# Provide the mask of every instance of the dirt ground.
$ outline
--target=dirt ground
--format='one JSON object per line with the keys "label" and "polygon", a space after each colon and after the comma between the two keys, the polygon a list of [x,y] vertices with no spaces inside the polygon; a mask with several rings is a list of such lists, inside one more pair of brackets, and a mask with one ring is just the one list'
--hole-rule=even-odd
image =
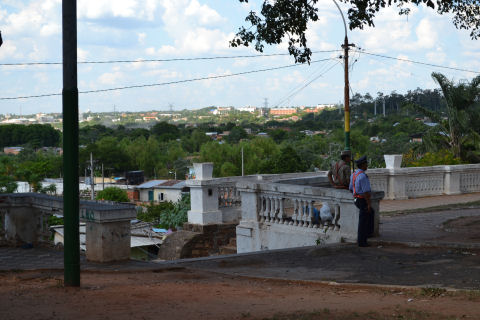
{"label": "dirt ground", "polygon": [[165,319],[480,319],[480,291],[446,291],[442,289],[387,287],[270,280],[228,276],[209,272],[179,268],[172,268],[158,272],[118,273],[81,272],[81,288],[63,288],[63,273],[42,271],[0,273],[0,319]]}
{"label": "dirt ground", "polygon": [[462,217],[454,219],[447,221],[443,224],[443,230],[447,232],[442,238],[442,240],[447,241],[456,241],[466,243],[478,243],[480,240],[480,217],[476,216],[470,217]]}

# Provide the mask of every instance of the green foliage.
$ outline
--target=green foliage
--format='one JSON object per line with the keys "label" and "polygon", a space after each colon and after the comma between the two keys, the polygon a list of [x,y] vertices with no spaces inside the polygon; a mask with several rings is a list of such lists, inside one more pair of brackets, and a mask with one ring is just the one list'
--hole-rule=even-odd
{"label": "green foliage", "polygon": [[126,191],[117,187],[108,187],[98,192],[96,198],[98,200],[105,200],[119,202],[129,202],[128,196]]}
{"label": "green foliage", "polygon": [[171,202],[161,202],[157,204],[153,203],[153,202],[146,206],[146,211],[142,211],[138,213],[137,214],[137,218],[140,220],[148,222],[153,222],[157,224],[160,224],[160,218],[165,212],[173,210],[174,206],[175,205]]}
{"label": "green foliage", "polygon": [[184,223],[188,221],[187,213],[190,208],[190,194],[184,194],[178,202],[174,204],[172,209],[166,211],[160,216],[159,225],[164,228],[175,228],[182,227]]}
{"label": "green foliage", "polygon": [[413,150],[412,150],[405,154],[402,160],[404,166],[409,167],[421,167],[425,166],[446,165],[455,165],[463,163],[460,158],[456,158],[451,151],[447,150],[442,150],[435,152],[428,152],[420,156],[415,154]]}
{"label": "green foliage", "polygon": [[54,215],[50,215],[48,218],[48,226],[60,225],[64,225],[64,221],[63,217],[57,217]]}
{"label": "green foliage", "polygon": [[3,175],[0,175],[0,193],[14,193],[18,186],[15,180],[12,176],[5,175],[1,174]]}
{"label": "green foliage", "polygon": [[[246,27],[240,27],[239,31],[229,45],[233,47],[254,45],[257,51],[263,52],[264,44],[273,45],[288,42],[288,52],[295,57],[295,62],[302,63],[309,62],[312,53],[307,44],[307,26],[310,21],[316,22],[321,14],[317,5],[318,0],[309,1],[301,0],[278,0],[274,1],[264,0],[261,6],[261,16],[251,10],[245,19],[250,25]],[[475,0],[459,0],[453,5],[451,1],[445,0],[432,1],[428,0],[375,1],[355,0],[344,0],[348,8],[348,21],[350,29],[361,29],[365,26],[374,26],[374,18],[381,11],[385,11],[387,7],[398,7],[399,14],[409,14],[411,9],[406,6],[412,4],[418,5],[423,4],[435,10],[440,14],[450,13],[453,17],[453,23],[457,28],[471,30],[470,36],[476,40],[480,35],[480,9]],[[243,3],[249,0],[238,0]]]}
{"label": "green foliage", "polygon": [[18,146],[29,145],[34,148],[43,147],[51,147],[58,146],[60,139],[60,133],[51,126],[47,124],[46,125],[40,124],[24,125],[10,124],[8,125],[0,125],[0,148],[11,146]]}
{"label": "green foliage", "polygon": [[178,202],[174,204],[171,202],[162,202],[157,204],[151,203],[146,207],[146,212],[142,211],[142,212],[137,213],[137,218],[143,221],[154,222],[157,226],[168,229],[169,228],[177,228],[183,226],[184,223],[187,222],[187,213],[190,208],[190,194],[183,194],[181,198]]}

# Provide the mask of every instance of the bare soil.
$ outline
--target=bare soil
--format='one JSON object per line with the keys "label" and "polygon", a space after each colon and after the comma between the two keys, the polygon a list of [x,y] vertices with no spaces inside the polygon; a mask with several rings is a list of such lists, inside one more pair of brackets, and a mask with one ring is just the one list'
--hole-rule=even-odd
{"label": "bare soil", "polygon": [[165,319],[480,319],[480,291],[447,291],[440,289],[389,287],[259,279],[229,276],[210,272],[178,268],[154,272],[107,272],[81,272],[81,288],[63,287],[63,274],[56,271],[14,272],[0,273],[0,319]]}
{"label": "bare soil", "polygon": [[446,221],[443,225],[443,230],[447,232],[447,234],[443,236],[443,240],[449,240],[458,242],[469,243],[480,243],[480,216],[472,216],[470,217],[462,217]]}

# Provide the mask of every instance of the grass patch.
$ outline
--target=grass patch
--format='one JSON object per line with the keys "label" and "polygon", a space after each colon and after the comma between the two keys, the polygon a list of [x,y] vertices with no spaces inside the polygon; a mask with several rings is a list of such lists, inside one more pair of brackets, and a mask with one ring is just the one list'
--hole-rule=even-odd
{"label": "grass patch", "polygon": [[434,297],[432,298],[443,296],[447,291],[446,289],[442,288],[438,288],[424,287],[426,288],[421,288],[420,291],[419,295],[421,296],[430,297]]}

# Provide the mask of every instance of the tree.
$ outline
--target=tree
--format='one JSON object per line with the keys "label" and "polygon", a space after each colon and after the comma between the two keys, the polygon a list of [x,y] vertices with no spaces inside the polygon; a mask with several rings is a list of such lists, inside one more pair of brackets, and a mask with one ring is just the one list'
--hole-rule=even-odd
{"label": "tree", "polygon": [[[264,0],[261,11],[262,17],[251,11],[245,20],[252,25],[246,28],[241,27],[235,37],[230,43],[231,47],[248,46],[254,43],[257,51],[263,52],[264,44],[279,44],[288,38],[288,52],[294,56],[296,62],[301,63],[309,62],[312,53],[307,44],[306,30],[308,22],[319,20],[319,11],[316,5],[319,0],[278,0],[274,1]],[[455,1],[441,0],[421,0],[338,0],[349,5],[348,13],[349,29],[362,29],[365,25],[374,26],[374,19],[376,14],[387,7],[397,6],[400,15],[407,15],[411,12],[405,5],[412,4],[419,5],[423,4],[435,10],[440,14],[453,13],[453,23],[457,28],[470,30],[471,39],[477,39],[480,35],[480,7],[477,0],[459,0]],[[249,0],[238,0],[243,3]]]}
{"label": "tree", "polygon": [[96,198],[98,200],[106,200],[118,202],[129,202],[128,196],[126,191],[117,187],[108,187],[98,192]]}
{"label": "tree", "polygon": [[14,193],[18,186],[15,180],[12,176],[4,175],[0,175],[0,194],[3,193]]}
{"label": "tree", "polygon": [[442,74],[438,73],[432,73],[432,77],[440,85],[446,104],[446,119],[442,117],[442,113],[432,111],[425,108],[414,103],[410,103],[410,106],[421,112],[439,124],[433,127],[427,132],[426,139],[426,144],[430,143],[432,147],[436,147],[436,151],[447,148],[451,151],[455,158],[467,159],[466,148],[470,145],[471,149],[475,149],[480,139],[480,135],[477,128],[478,124],[480,101],[480,76],[476,77],[469,82],[462,82],[456,85]]}

